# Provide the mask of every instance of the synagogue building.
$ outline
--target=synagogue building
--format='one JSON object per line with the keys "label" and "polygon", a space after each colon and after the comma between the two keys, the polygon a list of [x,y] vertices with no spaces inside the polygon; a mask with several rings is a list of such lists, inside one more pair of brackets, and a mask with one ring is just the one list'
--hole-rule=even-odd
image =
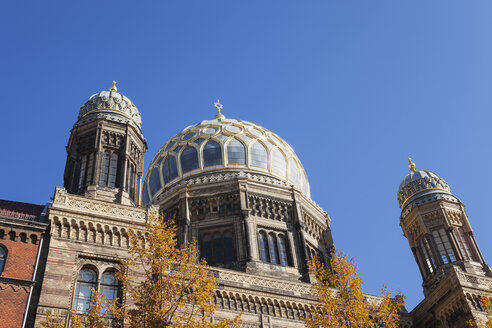
{"label": "synagogue building", "polygon": [[[68,319],[69,310],[86,311],[91,288],[101,290],[107,299],[124,298],[115,274],[119,259],[128,256],[129,228],[143,228],[149,216],[161,214],[177,221],[179,242],[197,240],[201,257],[207,260],[219,282],[215,300],[220,306],[214,319],[232,318],[243,311],[242,327],[261,328],[304,327],[301,318],[309,314],[315,302],[309,294],[311,278],[306,266],[309,259],[327,257],[334,247],[329,215],[313,201],[317,195],[311,195],[308,177],[301,162],[290,145],[275,133],[255,123],[225,117],[219,100],[215,104],[218,110],[215,117],[191,124],[166,142],[152,158],[146,173],[143,165],[148,143],[143,134],[141,114],[133,102],[118,91],[114,82],[110,89],[92,95],[80,109],[69,136],[63,187],[56,187],[52,199],[48,204],[37,205],[11,201],[0,201],[0,313],[5,314],[0,321],[0,328],[23,327],[40,327],[48,311]],[[466,327],[468,321],[485,317],[479,300],[492,291],[492,271],[483,257],[462,203],[452,192],[447,182],[434,172],[419,169],[410,161],[410,170],[398,186],[397,199],[401,211],[400,224],[421,274],[425,299],[413,309],[401,310],[401,327],[429,328],[434,327]],[[378,296],[366,295],[376,303]]]}

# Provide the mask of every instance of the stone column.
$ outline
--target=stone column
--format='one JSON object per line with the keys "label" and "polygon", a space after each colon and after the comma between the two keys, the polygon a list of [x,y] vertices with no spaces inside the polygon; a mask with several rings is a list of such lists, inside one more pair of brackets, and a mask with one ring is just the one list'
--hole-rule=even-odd
{"label": "stone column", "polygon": [[292,190],[293,201],[292,212],[292,219],[294,223],[295,229],[299,238],[299,245],[292,245],[292,253],[297,257],[298,263],[298,268],[302,270],[308,269],[306,265],[307,263],[307,259],[309,258],[307,252],[304,227],[306,226],[302,217],[302,212],[301,207],[297,199],[297,196],[293,188]]}
{"label": "stone column", "polygon": [[299,265],[298,257],[295,245],[296,245],[296,241],[294,238],[295,230],[293,225],[289,223],[288,225],[287,223],[288,233],[288,243],[289,243],[288,247],[289,247],[291,251],[292,265],[298,269]]}

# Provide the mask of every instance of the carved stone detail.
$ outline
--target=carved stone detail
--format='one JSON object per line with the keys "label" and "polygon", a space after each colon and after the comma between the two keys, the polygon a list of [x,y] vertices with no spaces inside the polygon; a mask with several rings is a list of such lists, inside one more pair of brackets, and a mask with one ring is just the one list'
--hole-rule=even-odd
{"label": "carved stone detail", "polygon": [[249,195],[248,200],[250,211],[250,215],[283,222],[292,222],[292,204],[268,198],[258,196],[254,195]]}

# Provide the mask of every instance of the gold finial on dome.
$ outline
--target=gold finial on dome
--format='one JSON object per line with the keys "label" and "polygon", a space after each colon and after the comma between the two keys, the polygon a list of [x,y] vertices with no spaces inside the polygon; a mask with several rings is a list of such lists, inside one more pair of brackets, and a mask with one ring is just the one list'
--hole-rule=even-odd
{"label": "gold finial on dome", "polygon": [[116,81],[114,81],[113,80],[112,85],[109,90],[111,92],[117,92]]}
{"label": "gold finial on dome", "polygon": [[416,172],[417,171],[416,168],[415,163],[413,162],[411,158],[408,158],[409,163],[409,167],[412,172]]}
{"label": "gold finial on dome", "polygon": [[225,117],[221,112],[223,105],[221,104],[219,99],[218,98],[216,102],[214,102],[214,105],[217,109],[217,113],[214,117],[214,119],[225,119]]}

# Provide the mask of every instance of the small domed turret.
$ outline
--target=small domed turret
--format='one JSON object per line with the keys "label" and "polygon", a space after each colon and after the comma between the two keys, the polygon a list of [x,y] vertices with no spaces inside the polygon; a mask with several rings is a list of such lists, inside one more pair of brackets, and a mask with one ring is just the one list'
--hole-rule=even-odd
{"label": "small domed turret", "polygon": [[122,94],[117,92],[116,83],[114,80],[112,85],[108,91],[102,91],[91,96],[80,109],[77,121],[75,125],[79,125],[87,123],[96,119],[101,118],[122,123],[128,123],[136,128],[140,131],[142,123],[140,114],[137,108],[130,99]]}
{"label": "small domed turret", "polygon": [[417,170],[414,163],[412,161],[409,157],[409,168],[411,169],[411,173],[404,178],[400,184],[397,198],[399,203],[399,207],[402,208],[410,201],[422,196],[435,193],[444,193],[451,194],[451,191],[446,181],[433,172],[424,170]]}
{"label": "small domed turret", "polygon": [[106,201],[112,201],[123,204],[139,205],[139,182],[143,173],[143,165],[144,155],[147,145],[141,130],[141,117],[137,108],[130,99],[117,92],[116,82],[114,81],[108,91],[102,91],[90,97],[80,109],[77,121],[74,125],[67,147],[67,161],[64,178],[64,185],[68,192]]}

